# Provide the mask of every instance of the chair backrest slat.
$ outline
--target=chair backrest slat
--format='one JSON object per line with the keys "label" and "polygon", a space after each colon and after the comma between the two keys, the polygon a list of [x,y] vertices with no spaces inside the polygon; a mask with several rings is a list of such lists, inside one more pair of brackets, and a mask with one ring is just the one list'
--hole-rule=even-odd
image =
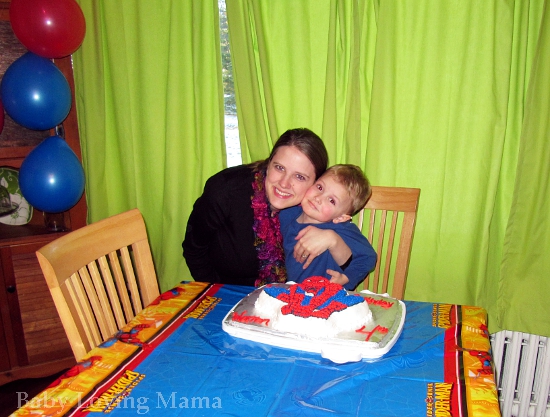
{"label": "chair backrest slat", "polygon": [[[74,273],[63,288],[54,288],[51,293],[54,300],[63,300],[63,298],[56,297],[54,293],[57,290],[62,290],[66,293],[65,297],[76,301],[66,308],[72,310],[66,315],[62,315],[62,311],[58,308],[59,315],[63,317],[72,316],[77,316],[82,318],[71,331],[75,330],[77,332],[70,336],[68,335],[69,340],[78,338],[81,332],[85,332],[86,336],[86,340],[93,340],[97,344],[101,339],[100,332],[86,293],[79,275]],[[59,301],[55,304],[63,307],[65,304]],[[85,347],[84,342],[79,344],[83,350]]]}
{"label": "chair backrest slat", "polygon": [[110,309],[106,310],[106,316],[114,318],[111,322],[114,331],[111,335],[127,323],[122,308],[122,302],[121,297],[117,291],[115,284],[116,276],[118,272],[116,263],[113,264],[110,260],[112,252],[106,256],[98,258],[101,270],[102,279],[106,293],[108,304],[105,305]]}
{"label": "chair backrest slat", "polygon": [[[383,244],[384,242],[383,239],[378,241],[377,248],[377,252],[378,256],[377,263],[375,270],[374,283],[373,281],[374,288],[379,288],[380,277],[381,265],[380,259],[383,252]],[[380,216],[380,223],[377,235],[380,236],[385,236],[386,216],[386,211],[383,210],[379,212]],[[373,237],[374,233],[375,224],[373,221],[372,225],[373,231]],[[376,219],[376,214],[373,218]],[[375,213],[375,211],[372,212]]]}
{"label": "chair backrest slat", "polygon": [[[394,247],[397,224],[398,212],[393,211],[392,218],[390,225],[390,233],[388,239],[386,251],[385,262],[385,266],[383,276],[382,293],[387,293],[388,289],[392,258]],[[385,216],[387,217],[388,212],[385,212]]]}
{"label": "chair backrest slat", "polygon": [[[368,230],[366,235],[378,254],[377,264],[375,268],[364,281],[364,288],[380,293],[387,293],[396,298],[403,299],[405,289],[419,199],[420,189],[416,188],[388,187],[373,186],[372,195],[364,209],[359,212],[358,221],[358,227],[363,230],[365,219],[369,220]],[[365,210],[369,212],[366,218]],[[391,221],[389,217],[391,213]]]}
{"label": "chair backrest slat", "polygon": [[77,298],[73,303],[76,302],[82,307],[83,318],[80,320],[85,320],[86,325],[92,328],[96,326],[101,336],[104,337],[108,334],[109,330],[108,324],[104,317],[100,301],[93,281],[94,281],[93,276],[97,276],[99,272],[95,266],[95,264],[90,264],[79,269],[78,274],[73,281],[74,286]]}
{"label": "chair backrest slat", "polygon": [[146,306],[159,296],[159,289],[144,222],[139,210],[134,209],[89,225],[69,233],[51,242],[36,252],[38,259],[75,357],[77,361],[87,354],[90,350],[112,336]]}
{"label": "chair backrest slat", "polygon": [[87,289],[87,295],[91,298],[96,299],[92,303],[94,314],[99,323],[103,339],[106,339],[116,332],[117,327],[116,326],[112,309],[106,293],[105,286],[108,281],[112,279],[112,276],[106,271],[102,269],[102,264],[104,267],[104,257],[100,257],[97,261],[92,262],[88,265],[88,269],[93,285],[93,289]]}
{"label": "chair backrest slat", "polygon": [[[143,307],[142,308],[141,300],[139,296],[139,292],[136,280],[134,268],[129,250],[126,248],[121,248],[121,256],[123,267],[126,271],[127,283],[127,287],[130,294],[133,305],[134,311],[141,311]],[[135,249],[137,245],[133,244],[132,248],[134,252],[138,252]]]}
{"label": "chair backrest slat", "polygon": [[[112,271],[118,297],[122,310],[120,313],[120,320],[124,323],[128,322],[134,315],[130,298],[127,287],[130,285],[136,286],[135,281],[135,276],[128,278],[128,283],[126,282],[126,278],[124,274],[123,268],[121,265],[119,255],[116,251],[109,253],[109,261]],[[127,248],[122,248],[121,251],[127,251]],[[133,294],[139,298],[139,292],[137,295]],[[119,324],[120,328],[124,324]]]}

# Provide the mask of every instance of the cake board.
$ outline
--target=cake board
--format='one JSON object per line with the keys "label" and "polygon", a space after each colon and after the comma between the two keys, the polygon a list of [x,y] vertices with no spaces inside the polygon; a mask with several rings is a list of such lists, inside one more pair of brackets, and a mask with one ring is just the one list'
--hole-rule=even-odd
{"label": "cake board", "polygon": [[[406,308],[404,303],[387,295],[375,294],[368,291],[363,291],[359,293],[347,292],[351,294],[357,294],[365,298],[373,315],[373,321],[361,329],[340,333],[335,337],[315,337],[289,332],[283,332],[273,328],[257,313],[255,302],[264,288],[260,287],[245,297],[234,306],[222,320],[222,329],[234,337],[284,348],[319,353],[323,357],[337,363],[355,362],[363,359],[370,360],[379,358],[389,352],[401,334],[406,314]],[[290,287],[286,284],[270,284],[271,286]]]}

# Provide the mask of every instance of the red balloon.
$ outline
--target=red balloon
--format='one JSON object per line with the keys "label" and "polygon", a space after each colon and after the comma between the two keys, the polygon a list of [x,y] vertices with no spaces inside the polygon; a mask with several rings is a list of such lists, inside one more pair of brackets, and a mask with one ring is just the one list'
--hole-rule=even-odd
{"label": "red balloon", "polygon": [[19,40],[29,51],[46,58],[60,58],[70,55],[79,48],[84,38],[86,27],[83,13],[76,0],[12,0],[10,7],[10,19],[13,32]]}

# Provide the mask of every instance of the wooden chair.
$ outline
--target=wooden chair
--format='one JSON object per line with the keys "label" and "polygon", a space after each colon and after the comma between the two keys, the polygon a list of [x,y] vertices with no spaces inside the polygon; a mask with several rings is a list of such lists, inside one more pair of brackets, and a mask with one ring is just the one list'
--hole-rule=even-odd
{"label": "wooden chair", "polygon": [[61,237],[39,249],[36,254],[77,362],[93,348],[113,335],[145,307],[159,296],[159,289],[143,217],[137,208],[83,227]]}
{"label": "wooden chair", "polygon": [[[407,188],[372,186],[372,195],[365,207],[359,214],[358,221],[358,226],[362,231],[365,214],[368,210],[369,227],[367,237],[378,255],[377,263],[374,271],[369,274],[363,284],[364,288],[377,293],[388,293],[395,298],[402,299],[404,295],[412,244],[420,192],[419,188]],[[393,283],[391,291],[387,290]]]}

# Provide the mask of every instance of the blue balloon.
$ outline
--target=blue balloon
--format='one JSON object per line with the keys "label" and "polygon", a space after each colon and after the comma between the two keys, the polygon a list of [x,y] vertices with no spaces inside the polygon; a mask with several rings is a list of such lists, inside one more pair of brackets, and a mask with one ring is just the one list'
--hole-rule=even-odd
{"label": "blue balloon", "polygon": [[31,151],[22,163],[19,174],[19,184],[21,192],[27,201],[37,209],[50,213],[56,213],[68,210],[78,202],[84,191],[85,178],[82,166],[76,155],[64,140],[58,136],[52,136],[47,138]]}
{"label": "blue balloon", "polygon": [[17,123],[30,129],[39,130],[47,130],[60,124],[67,116],[71,107],[71,90],[65,77],[59,69],[49,60],[33,53],[28,52],[10,64],[3,77],[0,88],[1,96],[6,113]]}

